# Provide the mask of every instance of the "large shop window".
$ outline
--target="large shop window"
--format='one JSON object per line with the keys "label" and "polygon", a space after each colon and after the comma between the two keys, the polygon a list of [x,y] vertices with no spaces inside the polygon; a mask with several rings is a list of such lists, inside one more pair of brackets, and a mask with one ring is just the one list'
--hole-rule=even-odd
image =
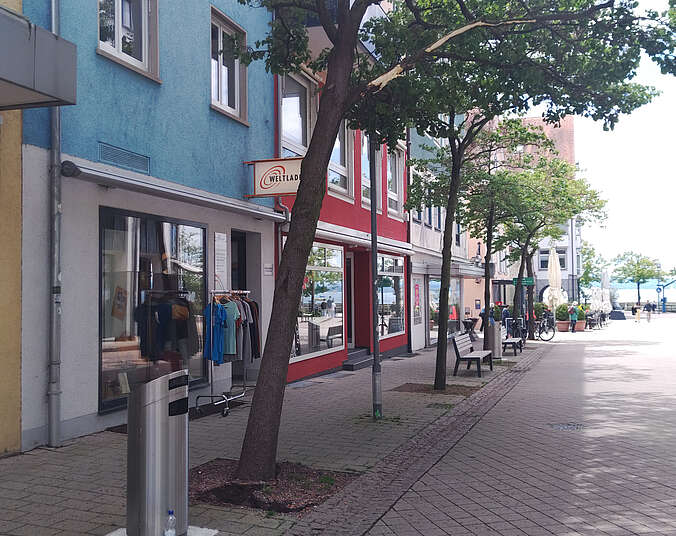
{"label": "large shop window", "polygon": [[400,257],[378,256],[378,292],[379,298],[378,302],[379,330],[380,338],[402,333],[405,329],[404,319],[405,315],[404,289],[405,285],[404,274],[404,259]]}
{"label": "large shop window", "polygon": [[[438,339],[439,319],[439,308],[441,281],[439,278],[430,278],[428,287],[429,305],[429,321],[430,341],[434,342]],[[456,279],[451,279],[449,290],[449,315],[448,330],[450,334],[460,330],[460,281]]]}
{"label": "large shop window", "polygon": [[123,405],[132,384],[172,371],[187,368],[191,381],[205,379],[205,368],[202,356],[203,324],[202,312],[205,305],[205,228],[179,223],[152,216],[132,214],[103,207],[100,217],[101,306],[100,317],[100,409],[104,410]]}
{"label": "large shop window", "polygon": [[344,272],[343,251],[342,247],[315,244],[310,254],[304,279],[300,306],[298,312],[294,344],[292,350],[292,363],[318,354],[331,352],[344,348],[344,325],[343,290]]}

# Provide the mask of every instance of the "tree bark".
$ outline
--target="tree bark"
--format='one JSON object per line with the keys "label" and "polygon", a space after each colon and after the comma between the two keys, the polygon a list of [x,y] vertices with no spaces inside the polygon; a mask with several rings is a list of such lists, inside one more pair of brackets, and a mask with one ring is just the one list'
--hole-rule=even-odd
{"label": "tree bark", "polygon": [[295,202],[291,212],[291,220],[286,244],[282,252],[275,285],[270,324],[237,471],[237,478],[246,481],[257,481],[274,479],[276,472],[276,457],[281,414],[291,349],[307,262],[312,245],[326,187],[326,171],[348,96],[348,86],[354,58],[354,40],[349,36],[343,36],[334,49],[329,60],[326,83],[322,91],[317,121],[308,149],[301,166],[301,178]]}
{"label": "tree bark", "polygon": [[640,306],[641,302],[640,287],[640,282],[637,282],[637,287],[638,303]]}
{"label": "tree bark", "polygon": [[520,261],[520,265],[517,280],[515,287],[515,292],[513,304],[513,318],[515,319],[521,316],[521,300],[523,285],[522,283],[525,266],[527,248],[522,246],[521,250]]}
{"label": "tree bark", "polygon": [[438,390],[445,390],[446,382],[449,300],[450,278],[452,255],[453,229],[454,219],[457,206],[458,193],[460,184],[460,174],[463,152],[461,147],[454,155],[451,170],[451,180],[446,208],[445,226],[443,235],[441,283],[439,302],[439,320],[434,388]]}
{"label": "tree bark", "polygon": [[[493,244],[494,228],[495,206],[493,201],[491,201],[488,217],[486,221],[486,251],[484,259],[484,309],[485,313],[483,323],[487,325],[489,314],[489,309],[491,302],[491,283],[490,264]],[[484,336],[483,343],[484,350],[490,350],[490,341],[488,337]]]}
{"label": "tree bark", "polygon": [[[535,340],[535,329],[534,306],[534,285],[527,287],[528,327],[528,338],[531,340]],[[534,279],[532,261],[534,253],[530,253],[527,257],[526,266],[527,276]]]}

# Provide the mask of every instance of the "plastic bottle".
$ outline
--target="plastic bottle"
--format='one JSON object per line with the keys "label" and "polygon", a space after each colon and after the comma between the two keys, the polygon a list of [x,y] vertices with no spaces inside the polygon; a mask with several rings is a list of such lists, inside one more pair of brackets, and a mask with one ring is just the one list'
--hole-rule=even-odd
{"label": "plastic bottle", "polygon": [[177,523],[176,518],[173,510],[168,510],[168,515],[164,532],[164,536],[176,536],[176,529]]}

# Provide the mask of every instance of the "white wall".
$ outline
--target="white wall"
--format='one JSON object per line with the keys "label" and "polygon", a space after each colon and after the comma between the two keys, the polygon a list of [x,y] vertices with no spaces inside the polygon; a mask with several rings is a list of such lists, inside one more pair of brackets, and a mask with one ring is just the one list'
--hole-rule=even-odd
{"label": "white wall", "polygon": [[[258,263],[251,263],[248,279],[254,292],[251,296],[262,305],[262,336],[264,340],[270,318],[269,302],[274,290],[274,277],[263,273],[263,264],[274,264],[274,225],[269,221],[116,188],[109,188],[75,178],[63,178],[62,256],[62,276],[63,308],[61,356],[62,414],[64,438],[103,429],[113,423],[125,420],[126,411],[104,416],[98,416],[99,362],[99,207],[104,206],[198,222],[207,225],[208,289],[213,285],[213,254],[214,232],[226,232],[230,238],[231,228],[261,234],[261,258]],[[29,449],[46,439],[47,411],[46,396],[49,329],[49,252],[47,151],[31,146],[24,146],[24,170],[23,299],[22,318],[24,325],[22,348],[23,356],[22,389],[23,406],[22,411],[23,449]],[[230,387],[230,365],[215,368],[215,380],[226,380],[224,388]]]}

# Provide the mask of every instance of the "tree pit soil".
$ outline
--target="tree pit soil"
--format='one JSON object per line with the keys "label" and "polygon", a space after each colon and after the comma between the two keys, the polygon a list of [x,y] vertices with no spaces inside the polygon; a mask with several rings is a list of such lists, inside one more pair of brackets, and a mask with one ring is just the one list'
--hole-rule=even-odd
{"label": "tree pit soil", "polygon": [[189,470],[189,497],[192,502],[201,502],[219,506],[230,505],[237,505],[284,513],[293,512],[301,513],[307,509],[320,504],[343,488],[351,481],[359,476],[358,474],[314,469],[304,465],[290,462],[281,462],[277,464],[276,479],[272,481],[252,482],[237,481],[234,476],[237,468],[238,460],[216,459]]}
{"label": "tree pit soil", "polygon": [[411,393],[421,393],[458,396],[468,397],[481,388],[481,386],[472,386],[456,384],[447,384],[445,390],[436,390],[432,384],[410,383],[406,383],[392,389],[390,390],[393,391]]}

